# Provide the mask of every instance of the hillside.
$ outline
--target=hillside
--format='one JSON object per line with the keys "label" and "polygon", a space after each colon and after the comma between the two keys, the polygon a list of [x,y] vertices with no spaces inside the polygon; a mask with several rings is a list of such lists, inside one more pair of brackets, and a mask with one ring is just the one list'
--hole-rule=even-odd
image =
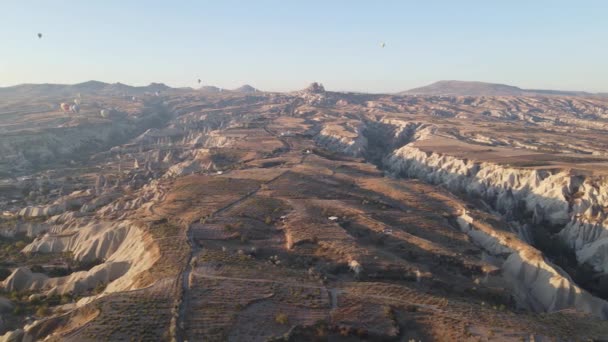
{"label": "hillside", "polygon": [[399,93],[405,95],[435,95],[458,96],[540,96],[544,95],[567,96],[572,96],[591,95],[590,93],[575,91],[545,90],[523,89],[518,87],[502,84],[471,81],[462,81],[448,80],[446,81],[439,81],[429,85],[422,87],[412,89]]}
{"label": "hillside", "polygon": [[121,83],[115,83],[111,84],[98,81],[88,81],[86,82],[71,85],[61,84],[24,84],[8,87],[0,88],[0,95],[4,96],[8,98],[22,96],[43,96],[48,97],[57,96],[75,96],[78,94],[85,95],[103,95],[107,96],[112,95],[141,95],[147,93],[152,93],[166,91],[171,91],[175,92],[180,90],[168,86],[162,83],[152,83],[146,86],[132,86]]}
{"label": "hillside", "polygon": [[253,93],[258,91],[257,89],[247,84],[233,90],[234,92],[243,93]]}

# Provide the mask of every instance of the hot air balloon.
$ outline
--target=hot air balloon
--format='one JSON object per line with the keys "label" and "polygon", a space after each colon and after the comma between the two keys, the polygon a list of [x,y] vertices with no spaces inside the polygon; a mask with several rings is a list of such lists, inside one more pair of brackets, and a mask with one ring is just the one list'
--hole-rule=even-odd
{"label": "hot air balloon", "polygon": [[200,84],[202,82],[201,79],[198,79],[198,83]]}
{"label": "hot air balloon", "polygon": [[80,106],[78,104],[74,104],[70,106],[70,111],[74,113],[79,113],[80,109]]}
{"label": "hot air balloon", "polygon": [[68,112],[70,111],[70,105],[67,103],[62,103],[61,102],[60,107],[63,111],[67,113]]}
{"label": "hot air balloon", "polygon": [[105,109],[104,109],[100,111],[100,115],[104,118],[110,117],[109,116],[110,113],[109,110]]}
{"label": "hot air balloon", "polygon": [[386,42],[381,42],[380,46],[382,47],[380,48],[384,48],[386,44],[384,43]]}
{"label": "hot air balloon", "polygon": [[38,33],[37,35],[40,40],[42,37],[42,33]]}

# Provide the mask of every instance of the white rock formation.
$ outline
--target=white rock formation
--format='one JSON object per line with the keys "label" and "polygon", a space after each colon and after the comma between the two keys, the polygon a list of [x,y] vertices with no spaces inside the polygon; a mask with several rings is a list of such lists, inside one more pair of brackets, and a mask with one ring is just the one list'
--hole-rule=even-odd
{"label": "white rock formation", "polygon": [[76,272],[64,277],[50,278],[42,274],[33,273],[26,268],[18,268],[2,283],[3,287],[10,291],[15,290],[19,291],[28,289],[53,293],[81,292],[92,288],[101,283],[108,284],[107,292],[130,290],[133,285],[135,276],[153,265],[159,257],[157,248],[151,239],[136,224],[126,221],[119,223],[92,223],[64,231],[60,234],[47,234],[35,240],[29,245],[24,248],[24,252],[48,253],[53,252],[72,252],[76,260],[83,261],[103,260],[102,264],[96,266],[87,271]]}
{"label": "white rock formation", "polygon": [[319,144],[324,146],[332,150],[337,150],[350,155],[357,156],[363,155],[364,152],[367,146],[367,139],[362,133],[365,126],[361,124],[354,127],[348,126],[330,125],[326,125],[316,137],[315,135],[315,141]]}
{"label": "white rock formation", "polygon": [[451,191],[464,192],[471,196],[481,198],[492,204],[495,209],[504,214],[515,214],[522,208],[533,214],[536,222],[545,221],[558,226],[565,226],[559,235],[574,248],[580,263],[587,262],[600,272],[608,272],[608,217],[602,209],[608,205],[608,183],[602,178],[581,178],[566,171],[556,171],[529,169],[521,169],[490,163],[480,163],[470,160],[464,160],[451,156],[425,152],[411,145],[406,145],[392,153],[385,161],[386,167],[395,174],[422,179],[428,182],[445,186]]}
{"label": "white rock formation", "polygon": [[608,302],[592,295],[575,284],[569,276],[558,267],[547,261],[541,253],[518,239],[514,235],[493,229],[483,224],[477,224],[474,218],[464,211],[457,219],[459,228],[473,239],[472,240],[490,254],[504,261],[501,268],[504,279],[506,280],[519,304],[529,309],[539,312],[549,312],[572,308],[604,319],[608,318]]}

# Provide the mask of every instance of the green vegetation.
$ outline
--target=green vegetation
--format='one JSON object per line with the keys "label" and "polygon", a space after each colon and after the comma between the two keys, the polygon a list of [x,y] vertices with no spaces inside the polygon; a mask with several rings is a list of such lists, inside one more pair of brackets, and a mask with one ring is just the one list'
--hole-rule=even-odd
{"label": "green vegetation", "polygon": [[14,307],[12,314],[19,317],[33,315],[40,317],[45,317],[51,314],[52,312],[51,308],[54,307],[72,302],[78,298],[69,293],[61,295],[56,294],[47,296],[36,294],[29,290],[27,291],[16,291],[6,292],[0,291],[0,296],[9,298],[14,303]]}
{"label": "green vegetation", "polygon": [[266,216],[264,222],[267,225],[271,225],[273,221],[272,217],[270,216]]}
{"label": "green vegetation", "polygon": [[280,323],[278,324],[286,325],[289,323],[289,319],[287,314],[280,312],[275,315],[275,322]]}
{"label": "green vegetation", "polygon": [[47,304],[41,304],[37,309],[35,313],[37,317],[44,317],[49,315],[50,313],[50,311]]}
{"label": "green vegetation", "polygon": [[383,309],[385,317],[391,320],[395,320],[395,313],[392,307],[388,306],[385,306]]}
{"label": "green vegetation", "polygon": [[0,236],[0,263],[7,264],[15,263],[24,261],[23,254],[19,252],[33,240],[33,239],[25,235],[25,233],[19,233],[12,237]]}
{"label": "green vegetation", "polygon": [[95,294],[99,294],[103,292],[107,286],[107,283],[100,282],[96,287],[95,287],[93,291]]}
{"label": "green vegetation", "polygon": [[12,272],[8,269],[3,267],[0,267],[0,281],[2,281],[6,279],[11,273]]}

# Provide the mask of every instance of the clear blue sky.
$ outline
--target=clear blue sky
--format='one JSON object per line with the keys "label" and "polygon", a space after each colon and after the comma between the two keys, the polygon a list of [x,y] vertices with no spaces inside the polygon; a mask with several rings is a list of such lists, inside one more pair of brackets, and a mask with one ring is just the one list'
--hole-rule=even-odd
{"label": "clear blue sky", "polygon": [[[599,91],[608,91],[608,1],[563,1],[559,0],[493,1],[345,1],[278,1],[168,1],[0,0],[0,86],[24,83],[76,83],[91,79],[140,85],[162,81],[172,86],[196,86],[196,79],[201,78],[204,83],[230,88],[246,83],[265,90],[290,90],[302,88],[312,81],[320,81],[329,89],[381,92],[402,90],[444,79],[471,80],[505,83],[523,87]],[[40,41],[35,35],[39,32],[45,34]],[[384,50],[379,46],[382,41],[387,42]]]}

